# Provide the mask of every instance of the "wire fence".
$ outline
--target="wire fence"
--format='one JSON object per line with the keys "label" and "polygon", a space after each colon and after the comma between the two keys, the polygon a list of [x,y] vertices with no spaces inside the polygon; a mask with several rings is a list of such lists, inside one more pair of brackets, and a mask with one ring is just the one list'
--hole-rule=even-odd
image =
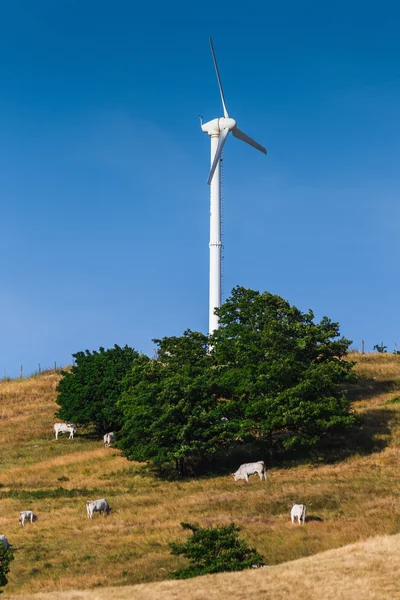
{"label": "wire fence", "polygon": [[[57,365],[57,361],[54,361],[54,366],[50,367],[43,367],[39,362],[37,370],[24,374],[24,369],[23,365],[20,365],[19,370],[19,375],[15,376],[12,376],[7,373],[7,369],[3,369],[3,375],[0,381],[8,381],[42,375],[45,374],[61,374],[62,371],[66,369],[65,365]],[[72,361],[72,366],[74,365],[74,361]]]}

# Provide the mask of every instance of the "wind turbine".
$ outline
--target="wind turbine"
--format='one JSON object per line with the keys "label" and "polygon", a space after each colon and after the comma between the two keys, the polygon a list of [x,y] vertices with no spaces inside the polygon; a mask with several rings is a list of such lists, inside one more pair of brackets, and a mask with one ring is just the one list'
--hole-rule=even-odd
{"label": "wind turbine", "polygon": [[214,313],[215,308],[219,308],[221,304],[221,253],[222,249],[221,234],[221,185],[220,162],[225,143],[230,132],[232,132],[233,136],[266,154],[267,150],[238,128],[235,120],[229,117],[213,45],[211,37],[209,38],[210,45],[217,78],[220,92],[224,117],[214,119],[206,123],[201,123],[201,129],[211,137],[211,168],[208,180],[210,187],[210,241],[209,245],[210,251],[209,296],[209,330],[210,334],[219,327],[219,319]]}

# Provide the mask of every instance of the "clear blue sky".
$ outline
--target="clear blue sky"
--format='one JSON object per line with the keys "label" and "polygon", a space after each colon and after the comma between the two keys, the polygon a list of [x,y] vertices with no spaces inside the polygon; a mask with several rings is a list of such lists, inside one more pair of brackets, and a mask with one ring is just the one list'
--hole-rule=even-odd
{"label": "clear blue sky", "polygon": [[225,297],[236,284],[281,295],[304,311],[312,307],[318,319],[324,315],[340,322],[342,333],[360,347],[363,338],[368,349],[383,339],[390,349],[399,344],[400,122],[400,10],[395,2],[318,2],[140,3],[118,0],[16,0],[0,3],[0,195],[1,201],[0,374],[18,375],[20,363],[26,373],[55,364],[69,364],[74,351],[127,344],[152,355],[152,338],[180,334],[187,328],[208,331],[209,137],[200,130],[198,113],[207,120],[223,115],[207,37],[212,34],[229,110],[241,129],[269,149],[267,157],[230,136],[225,149]]}

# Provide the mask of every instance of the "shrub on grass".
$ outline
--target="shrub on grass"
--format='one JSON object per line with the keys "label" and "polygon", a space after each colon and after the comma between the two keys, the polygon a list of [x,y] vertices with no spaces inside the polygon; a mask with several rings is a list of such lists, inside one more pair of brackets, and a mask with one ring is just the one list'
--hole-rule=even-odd
{"label": "shrub on grass", "polygon": [[[0,587],[4,587],[8,582],[7,574],[9,573],[10,569],[10,563],[14,560],[14,556],[11,547],[7,550],[0,543]],[[2,593],[2,590],[0,590],[0,593]]]}
{"label": "shrub on grass", "polygon": [[196,525],[188,523],[181,523],[183,528],[192,531],[193,535],[184,543],[170,543],[172,555],[182,555],[189,560],[189,565],[182,569],[177,570],[171,573],[171,577],[177,579],[184,579],[201,575],[226,571],[239,571],[247,568],[264,566],[263,560],[256,550],[248,547],[247,543],[239,538],[238,533],[241,529],[233,523],[227,526],[219,526],[212,528],[202,528]]}
{"label": "shrub on grass", "polygon": [[377,344],[373,346],[373,349],[377,351],[379,353],[387,353],[387,346],[383,344],[383,340],[381,343],[382,344]]}

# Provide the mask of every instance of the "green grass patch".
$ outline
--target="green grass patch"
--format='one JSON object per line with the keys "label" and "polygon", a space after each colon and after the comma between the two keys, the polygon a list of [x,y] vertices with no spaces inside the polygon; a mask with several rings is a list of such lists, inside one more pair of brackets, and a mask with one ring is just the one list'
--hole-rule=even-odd
{"label": "green grass patch", "polygon": [[20,489],[4,491],[0,491],[0,499],[9,498],[23,500],[36,500],[62,498],[66,498],[87,497],[96,495],[99,496],[107,494],[108,496],[113,495],[118,495],[122,493],[122,490],[108,490],[106,491],[99,488],[78,488],[66,489],[62,487],[59,487],[55,489],[38,489],[34,490]]}

